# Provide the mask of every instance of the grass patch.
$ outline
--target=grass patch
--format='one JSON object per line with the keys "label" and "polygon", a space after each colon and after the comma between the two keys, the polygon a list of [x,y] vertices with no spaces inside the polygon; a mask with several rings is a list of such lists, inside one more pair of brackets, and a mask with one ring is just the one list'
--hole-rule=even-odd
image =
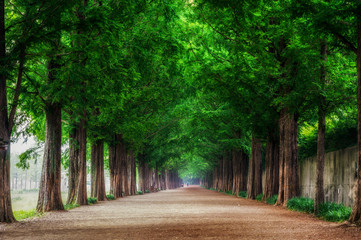
{"label": "grass patch", "polygon": [[339,204],[331,202],[327,202],[320,205],[319,210],[317,216],[327,221],[336,222],[342,222],[348,220],[350,216],[352,211],[351,207],[347,207],[341,204]]}
{"label": "grass patch", "polygon": [[145,193],[150,193],[150,190],[146,189],[148,190],[145,190]]}
{"label": "grass patch", "polygon": [[109,200],[115,200],[117,199],[113,196],[115,195],[109,194],[105,196],[107,197],[106,198]]}
{"label": "grass patch", "polygon": [[266,202],[271,205],[274,205],[276,203],[278,196],[279,195],[274,195],[271,197],[266,199]]}
{"label": "grass patch", "polygon": [[89,204],[93,204],[97,203],[97,198],[91,197],[88,198],[88,202]]}
{"label": "grass patch", "polygon": [[314,200],[309,198],[301,197],[297,197],[299,198],[293,198],[287,201],[287,208],[291,210],[308,213],[313,213],[314,211]]}
{"label": "grass patch", "polygon": [[35,211],[37,210],[33,209],[32,210],[28,210],[28,211],[23,210],[13,211],[14,216],[16,220],[22,220],[28,218],[35,217],[43,215],[42,214]]}
{"label": "grass patch", "polygon": [[246,191],[240,191],[238,195],[238,196],[243,198],[247,198],[247,196],[248,196]]}
{"label": "grass patch", "polygon": [[208,189],[214,191],[217,189],[211,187],[211,188]]}
{"label": "grass patch", "polygon": [[65,204],[64,207],[65,210],[69,210],[80,206],[79,204]]}
{"label": "grass patch", "polygon": [[142,191],[138,191],[137,190],[136,195],[143,195],[143,192]]}
{"label": "grass patch", "polygon": [[262,193],[258,195],[257,194],[256,199],[258,201],[262,201],[263,197],[263,193]]}

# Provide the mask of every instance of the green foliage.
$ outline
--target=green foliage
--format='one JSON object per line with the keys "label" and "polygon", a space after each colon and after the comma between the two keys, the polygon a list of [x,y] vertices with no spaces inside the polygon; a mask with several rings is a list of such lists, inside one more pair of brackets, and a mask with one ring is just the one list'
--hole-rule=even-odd
{"label": "green foliage", "polygon": [[[327,126],[325,140],[325,151],[328,152],[334,151],[356,145],[357,141],[357,125],[356,118],[357,114],[354,110],[350,110],[350,112],[339,111],[337,115],[335,114],[327,119]],[[299,144],[299,156],[301,160],[310,157],[317,155],[317,124],[311,125],[305,123],[301,129],[298,140]]]}
{"label": "green foliage", "polygon": [[145,192],[146,193],[150,193],[150,190],[146,189]]}
{"label": "green foliage", "polygon": [[107,197],[106,198],[109,200],[115,200],[117,199],[113,196],[115,195],[109,194],[105,196]]}
{"label": "green foliage", "polygon": [[313,213],[314,209],[314,200],[309,198],[301,197],[297,198],[293,198],[287,201],[287,208],[291,210],[308,213]]}
{"label": "green foliage", "polygon": [[208,189],[214,191],[217,189],[215,189],[211,187],[211,188]]}
{"label": "green foliage", "polygon": [[263,193],[262,193],[258,195],[257,194],[256,199],[258,201],[262,201],[263,197]]}
{"label": "green foliage", "polygon": [[248,196],[246,191],[240,191],[238,195],[238,196],[243,198],[247,198],[247,196]]}
{"label": "green foliage", "polygon": [[271,197],[266,199],[266,202],[271,205],[274,205],[277,201],[278,195],[275,195]]}
{"label": "green foliage", "polygon": [[15,219],[19,221],[20,220],[22,220],[27,218],[38,217],[42,215],[43,214],[39,213],[34,209],[32,210],[26,211],[22,210],[14,211],[13,212]]}
{"label": "green foliage", "polygon": [[143,192],[139,190],[139,191],[136,192],[136,195],[143,195]]}
{"label": "green foliage", "polygon": [[79,204],[65,204],[64,206],[65,210],[69,210],[80,206]]}
{"label": "green foliage", "polygon": [[341,204],[334,203],[330,202],[327,202],[320,205],[319,210],[317,216],[327,221],[336,222],[340,222],[347,221],[351,215],[352,209],[351,207],[347,207]]}
{"label": "green foliage", "polygon": [[233,190],[228,190],[224,192],[228,195],[234,195],[232,191]]}
{"label": "green foliage", "polygon": [[91,197],[88,198],[88,202],[89,204],[93,204],[97,203],[97,198]]}

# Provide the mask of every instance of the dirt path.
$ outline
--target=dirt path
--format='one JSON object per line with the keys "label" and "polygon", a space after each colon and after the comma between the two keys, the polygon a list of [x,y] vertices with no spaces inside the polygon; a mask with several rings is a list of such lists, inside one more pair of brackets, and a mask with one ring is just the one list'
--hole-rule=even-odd
{"label": "dirt path", "polygon": [[0,239],[99,239],[103,240],[108,239],[253,239],[328,239],[361,239],[361,229],[346,227],[341,224],[329,223],[315,219],[307,215],[290,211],[250,200],[241,199],[194,186],[175,190],[164,191],[156,193],[128,197],[91,206],[80,207],[66,212],[54,212],[43,217],[9,225],[0,224]]}

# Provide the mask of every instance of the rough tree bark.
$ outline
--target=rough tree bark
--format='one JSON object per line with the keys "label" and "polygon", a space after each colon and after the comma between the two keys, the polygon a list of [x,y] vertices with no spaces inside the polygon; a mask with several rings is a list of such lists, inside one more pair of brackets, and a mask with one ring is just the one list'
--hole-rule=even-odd
{"label": "rough tree bark", "polygon": [[[59,103],[51,103],[46,105],[46,131],[44,152],[42,172],[37,208],[37,212],[45,212],[55,210],[64,210],[61,195],[61,107]],[[47,68],[52,69],[51,62]]]}
{"label": "rough tree bark", "polygon": [[269,133],[268,136],[266,147],[265,162],[265,185],[264,192],[263,201],[265,201],[269,198],[278,193],[279,187],[279,138],[276,137],[274,133]]}
{"label": "rough tree bark", "polygon": [[294,114],[290,114],[287,109],[282,109],[280,115],[280,167],[279,176],[280,176],[278,197],[276,205],[286,205],[288,200],[292,198],[300,195],[299,178],[298,154],[297,141],[297,120]]}
{"label": "rough tree bark", "polygon": [[97,198],[98,201],[102,201],[106,200],[105,186],[104,169],[104,143],[103,141],[99,141],[91,145],[91,196]]}
{"label": "rough tree bark", "polygon": [[88,204],[87,198],[86,179],[87,174],[86,169],[86,150],[87,132],[85,127],[85,120],[80,120],[82,121],[69,131],[69,186],[67,204],[71,204],[76,202],[77,204],[84,205]]}
{"label": "rough tree bark", "polygon": [[249,164],[248,177],[247,194],[249,199],[255,199],[257,195],[261,194],[262,192],[262,158],[261,151],[262,145],[260,139],[258,139],[254,137],[252,137],[252,152],[250,162]]}
{"label": "rough tree bark", "polygon": [[121,144],[122,138],[121,134],[116,134],[114,137],[115,144],[109,146],[109,157],[110,179],[110,190],[111,194],[113,194],[115,198],[118,198],[123,196],[122,192],[124,191],[123,185],[122,170],[121,171],[122,165],[122,148]]}
{"label": "rough tree bark", "polygon": [[131,195],[135,195],[136,193],[136,166],[134,153],[131,149],[129,152],[128,158],[129,156],[130,174],[130,193]]}
{"label": "rough tree bark", "polygon": [[121,136],[119,145],[120,161],[121,164],[120,167],[122,182],[122,187],[124,195],[124,196],[128,196],[129,195],[128,176],[128,166],[127,159],[128,161],[126,146]]}
{"label": "rough tree bark", "polygon": [[[325,199],[324,186],[324,172],[325,150],[325,142],[326,120],[326,115],[325,111],[326,103],[325,97],[321,94],[318,112],[318,127],[317,150],[317,163],[316,180],[316,184],[314,204],[314,210],[315,214],[318,214],[320,204],[324,203]],[[327,61],[327,56],[328,46],[326,42],[322,42],[321,47],[321,57],[324,63],[328,62]],[[321,86],[324,86],[326,81],[326,70],[324,65],[321,65],[321,71],[320,82]]]}
{"label": "rough tree bark", "polygon": [[[0,74],[0,222],[15,222],[12,210],[10,188],[10,141],[11,131],[9,125],[8,111],[7,104],[7,96],[6,75],[3,71]],[[6,66],[6,58],[5,35],[5,8],[4,1],[0,0],[0,62],[1,66]]]}

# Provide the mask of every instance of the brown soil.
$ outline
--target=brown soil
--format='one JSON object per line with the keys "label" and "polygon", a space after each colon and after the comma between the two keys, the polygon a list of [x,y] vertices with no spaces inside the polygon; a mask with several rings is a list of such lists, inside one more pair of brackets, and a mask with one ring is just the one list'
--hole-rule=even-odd
{"label": "brown soil", "polygon": [[343,224],[325,222],[308,215],[287,210],[281,207],[277,207],[251,200],[247,200],[200,188],[195,186],[129,197],[74,209],[67,212],[52,212],[43,217],[6,225],[0,225],[0,239],[121,239],[253,239],[328,239],[361,239],[361,229]]}

